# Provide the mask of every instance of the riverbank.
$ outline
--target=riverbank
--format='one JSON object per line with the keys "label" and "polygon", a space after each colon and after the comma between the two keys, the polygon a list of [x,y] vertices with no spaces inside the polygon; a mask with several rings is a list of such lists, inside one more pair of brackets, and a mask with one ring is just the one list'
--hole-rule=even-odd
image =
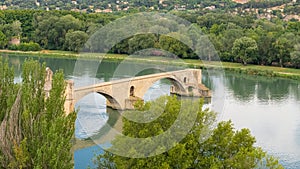
{"label": "riverbank", "polygon": [[67,51],[47,50],[38,51],[32,52],[16,51],[8,50],[0,50],[0,54],[19,55],[34,56],[43,57],[64,58],[77,59],[75,58],[94,59],[101,59],[117,61],[124,60],[139,62],[147,62],[161,64],[166,64],[175,65],[186,66],[190,68],[216,69],[223,69],[226,71],[233,71],[239,73],[243,73],[251,75],[265,76],[272,77],[280,77],[293,79],[298,80],[300,79],[300,69],[286,68],[271,66],[254,65],[250,65],[245,66],[239,63],[225,62],[217,62],[213,61],[209,62],[208,61],[202,62],[201,60],[189,59],[168,58],[149,56],[149,57],[121,55],[122,54],[110,54],[88,53],[76,53]]}

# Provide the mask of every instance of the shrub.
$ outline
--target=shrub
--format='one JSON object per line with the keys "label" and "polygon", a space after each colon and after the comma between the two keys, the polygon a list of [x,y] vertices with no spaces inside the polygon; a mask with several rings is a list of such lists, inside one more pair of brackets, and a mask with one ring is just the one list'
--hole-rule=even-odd
{"label": "shrub", "polygon": [[12,50],[29,51],[40,51],[42,49],[38,43],[32,42],[28,42],[30,43],[22,43],[18,45],[13,45],[9,46],[9,49]]}
{"label": "shrub", "polygon": [[7,48],[10,50],[18,50],[18,45],[11,45]]}

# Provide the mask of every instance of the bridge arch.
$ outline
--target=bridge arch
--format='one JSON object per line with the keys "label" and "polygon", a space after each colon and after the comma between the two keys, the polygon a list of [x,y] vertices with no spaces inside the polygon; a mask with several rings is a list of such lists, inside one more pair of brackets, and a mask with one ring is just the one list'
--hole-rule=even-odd
{"label": "bridge arch", "polygon": [[186,89],[186,87],[184,83],[180,80],[173,76],[166,76],[164,77],[157,78],[151,81],[151,83],[148,83],[148,84],[143,90],[140,94],[139,96],[140,98],[144,98],[144,97],[148,90],[149,92],[150,87],[158,81],[164,79],[166,79],[170,81],[172,85],[170,91],[171,94],[173,90],[178,92],[179,91],[183,93],[187,92]]}
{"label": "bridge arch", "polygon": [[[110,100],[115,98],[109,98],[112,97],[100,92],[91,92],[78,100],[76,108],[80,108],[77,112],[75,127],[76,125],[76,132],[75,134],[76,138],[85,139],[97,139],[104,135],[108,133],[111,128],[114,128],[121,132],[122,120],[121,115],[121,111],[111,108],[107,106],[107,102],[113,102]],[[86,116],[87,112],[88,113],[98,114],[92,117],[90,116]]]}
{"label": "bridge arch", "polygon": [[181,81],[177,79],[172,77],[169,77],[165,79],[169,79],[173,85],[179,89],[180,91],[185,92],[186,92],[185,85],[181,83]]}
{"label": "bridge arch", "polygon": [[113,97],[110,95],[103,92],[96,92],[101,95],[102,95],[107,99],[106,106],[111,108],[114,109],[120,109],[121,107],[120,103]]}
{"label": "bridge arch", "polygon": [[83,94],[82,94],[78,97],[76,99],[74,104],[75,104],[86,96],[90,94],[95,93],[99,94],[106,98],[106,106],[111,108],[114,109],[121,109],[121,105],[118,100],[109,94],[101,90],[97,91],[92,91],[86,92]]}

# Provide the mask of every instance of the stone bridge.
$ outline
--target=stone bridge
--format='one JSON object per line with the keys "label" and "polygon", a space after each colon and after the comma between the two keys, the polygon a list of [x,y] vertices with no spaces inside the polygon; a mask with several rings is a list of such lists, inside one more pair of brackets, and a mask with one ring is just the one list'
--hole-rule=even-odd
{"label": "stone bridge", "polygon": [[153,84],[159,80],[164,79],[168,79],[173,83],[170,90],[172,94],[183,96],[210,97],[211,95],[209,89],[205,87],[202,83],[201,79],[202,77],[200,69],[188,69],[176,71],[167,72],[135,77],[107,82],[102,83],[84,87],[74,89],[74,81],[67,81],[66,96],[65,109],[67,114],[74,111],[74,107],[77,102],[82,98],[91,93],[98,93],[104,96],[107,100],[107,107],[110,107],[114,109],[126,110],[127,109],[132,109],[135,102],[139,100],[143,100],[144,95]]}

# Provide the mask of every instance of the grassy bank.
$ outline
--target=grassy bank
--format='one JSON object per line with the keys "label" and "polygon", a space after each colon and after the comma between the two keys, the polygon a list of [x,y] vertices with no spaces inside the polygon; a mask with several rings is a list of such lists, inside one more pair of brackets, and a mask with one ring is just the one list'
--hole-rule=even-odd
{"label": "grassy bank", "polygon": [[133,56],[124,55],[116,54],[109,54],[87,53],[82,53],[80,54],[72,52],[67,51],[47,50],[40,51],[36,52],[28,52],[5,50],[0,50],[0,54],[18,55],[35,56],[43,57],[64,58],[74,59],[79,58],[94,59],[100,59],[113,60],[117,61],[125,59],[129,61],[142,62],[147,62],[151,63],[164,64],[186,66],[192,68],[217,69],[221,68],[227,71],[231,71],[253,75],[275,77],[280,77],[293,79],[300,80],[300,69],[286,68],[270,66],[253,65],[249,65],[245,66],[239,63],[225,62],[202,62],[201,60],[187,59],[182,60],[182,59],[167,58],[150,56],[151,57]]}
{"label": "grassy bank", "polygon": [[279,67],[271,66],[251,65],[243,66],[242,64],[236,63],[224,62],[222,63],[225,70],[236,71],[234,72],[242,73],[246,73],[246,74],[262,76],[277,77],[289,78],[291,79],[300,80],[300,69],[288,68]]}

